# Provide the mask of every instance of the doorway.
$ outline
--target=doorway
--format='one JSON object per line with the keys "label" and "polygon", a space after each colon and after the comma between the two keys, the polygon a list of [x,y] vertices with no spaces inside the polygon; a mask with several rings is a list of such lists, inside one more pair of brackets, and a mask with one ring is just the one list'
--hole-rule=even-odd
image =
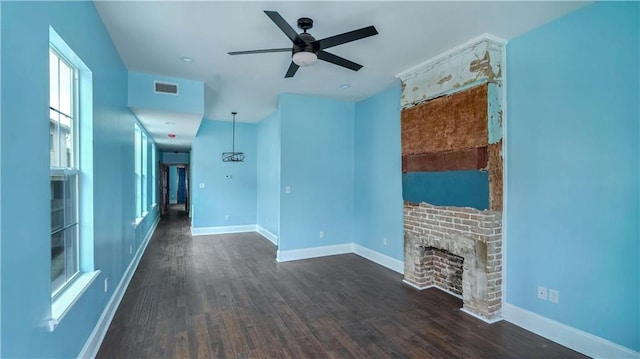
{"label": "doorway", "polygon": [[161,171],[162,186],[161,187],[161,200],[162,198],[161,214],[166,215],[170,206],[174,208],[176,207],[188,213],[189,211],[189,201],[190,197],[189,188],[189,164],[162,164]]}

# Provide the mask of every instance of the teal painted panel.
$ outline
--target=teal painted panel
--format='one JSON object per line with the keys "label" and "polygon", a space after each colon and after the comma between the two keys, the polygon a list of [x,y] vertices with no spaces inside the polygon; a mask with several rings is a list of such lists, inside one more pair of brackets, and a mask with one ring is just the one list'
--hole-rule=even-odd
{"label": "teal painted panel", "polygon": [[485,210],[489,208],[489,185],[488,172],[480,171],[446,171],[444,172],[410,172],[402,174],[403,192],[403,197],[404,201],[416,203],[425,202],[433,205],[442,206],[470,207],[481,210]]}
{"label": "teal painted panel", "polygon": [[[640,21],[640,2],[598,2],[511,40],[507,46],[508,92],[507,181],[506,286],[507,302],[543,316],[608,340],[636,351],[640,351],[640,285],[639,177]],[[560,302],[556,304],[536,299],[537,285],[559,290]]]}

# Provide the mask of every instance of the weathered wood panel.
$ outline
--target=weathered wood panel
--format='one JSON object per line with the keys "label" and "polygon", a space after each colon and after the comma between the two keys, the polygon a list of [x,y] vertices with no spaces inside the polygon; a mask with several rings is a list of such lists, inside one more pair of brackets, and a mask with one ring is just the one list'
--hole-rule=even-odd
{"label": "weathered wood panel", "polygon": [[502,211],[503,207],[503,169],[502,146],[502,139],[500,141],[494,144],[490,144],[488,147],[488,160],[490,204],[490,209],[493,211]]}
{"label": "weathered wood panel", "polygon": [[479,148],[467,149],[455,151],[432,153],[409,155],[402,157],[402,168],[403,172],[414,172],[427,171],[431,172],[440,171],[455,171],[462,170],[485,169],[488,163],[487,152],[487,147],[481,147]]}
{"label": "weathered wood panel", "polygon": [[487,84],[461,92],[435,99],[414,107],[403,110],[401,116],[402,142],[402,156],[429,153],[433,153],[460,150],[488,146],[488,115]]}

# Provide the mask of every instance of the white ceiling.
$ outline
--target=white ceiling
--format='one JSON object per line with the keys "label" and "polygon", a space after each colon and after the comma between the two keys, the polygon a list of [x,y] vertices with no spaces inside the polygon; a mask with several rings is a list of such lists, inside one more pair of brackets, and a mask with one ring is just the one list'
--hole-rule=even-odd
{"label": "white ceiling", "polygon": [[[507,40],[582,6],[585,2],[499,2],[361,1],[353,2],[331,1],[322,2],[296,1],[252,2],[233,1],[96,1],[96,7],[128,70],[205,81],[205,119],[231,120],[230,111],[238,111],[237,122],[258,122],[276,109],[278,93],[295,93],[315,95],[350,101],[357,101],[381,91],[396,81],[394,75],[482,34],[487,33]],[[285,79],[284,75],[291,61],[289,52],[232,56],[226,53],[232,51],[290,47],[292,43],[265,14],[264,10],[276,10],[297,31],[296,20],[301,17],[311,17],[315,25],[309,32],[319,39],[371,25],[377,28],[379,35],[334,47],[329,51],[365,66],[357,73],[320,60],[310,67],[301,67],[293,78]],[[154,122],[158,133],[166,134],[170,129],[161,127],[167,120],[161,116]],[[187,63],[180,60],[185,56],[193,58],[195,62]],[[340,88],[341,84],[351,84],[349,89]],[[147,115],[144,126],[149,121],[155,120]]]}

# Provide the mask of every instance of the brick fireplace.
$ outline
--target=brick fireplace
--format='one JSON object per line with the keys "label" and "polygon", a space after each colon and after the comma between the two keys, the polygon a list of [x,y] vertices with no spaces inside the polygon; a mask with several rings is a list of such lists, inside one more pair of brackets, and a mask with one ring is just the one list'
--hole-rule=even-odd
{"label": "brick fireplace", "polygon": [[404,213],[405,261],[404,281],[418,289],[437,287],[463,299],[462,310],[489,322],[500,319],[502,300],[502,234],[503,170],[502,147],[504,44],[497,39],[482,36],[436,59],[399,74],[403,87],[401,100],[402,158]]}
{"label": "brick fireplace", "polygon": [[[481,211],[471,208],[433,206],[426,203],[416,204],[405,202],[404,209],[405,255],[405,281],[418,289],[422,289],[435,286],[458,295],[456,281],[461,282],[463,309],[488,321],[492,321],[500,316],[502,291],[502,228],[501,213],[494,211]],[[435,248],[463,259],[456,268],[456,260],[434,252]]]}

